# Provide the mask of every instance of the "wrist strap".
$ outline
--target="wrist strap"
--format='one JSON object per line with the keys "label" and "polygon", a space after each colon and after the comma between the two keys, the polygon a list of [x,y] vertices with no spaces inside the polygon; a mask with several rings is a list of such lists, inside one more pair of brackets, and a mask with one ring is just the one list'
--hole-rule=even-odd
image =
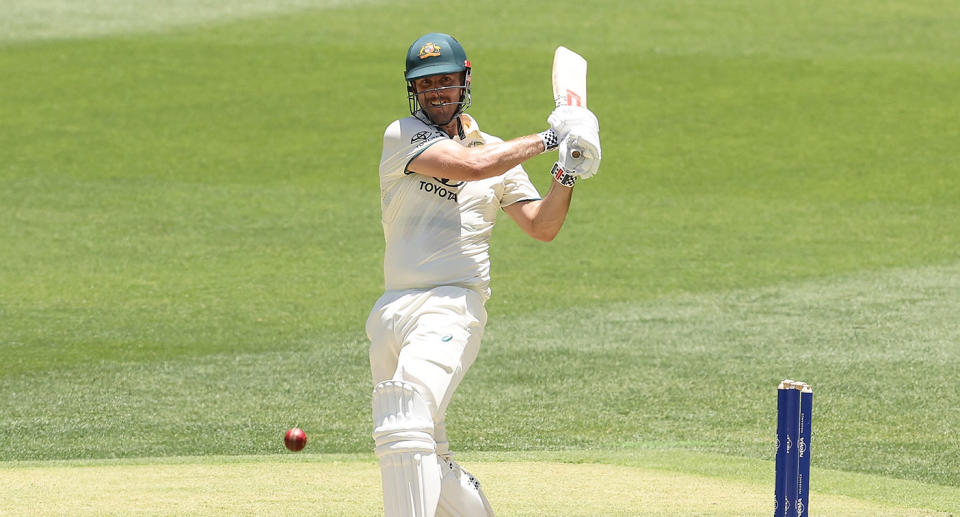
{"label": "wrist strap", "polygon": [[551,174],[556,181],[562,185],[568,187],[573,187],[577,180],[577,176],[567,173],[560,165],[558,161],[554,165],[551,171]]}
{"label": "wrist strap", "polygon": [[544,152],[551,151],[557,148],[559,144],[559,139],[557,133],[551,128],[537,134],[539,135],[544,145]]}

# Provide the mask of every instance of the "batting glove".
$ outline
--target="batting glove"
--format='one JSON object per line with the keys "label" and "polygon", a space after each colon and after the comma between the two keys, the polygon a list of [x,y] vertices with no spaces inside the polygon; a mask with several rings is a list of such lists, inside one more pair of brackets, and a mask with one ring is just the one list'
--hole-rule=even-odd
{"label": "batting glove", "polygon": [[578,178],[590,178],[598,172],[602,156],[599,136],[597,132],[593,131],[572,130],[559,144],[559,158],[551,172],[555,180],[566,186],[573,186]]}
{"label": "batting glove", "polygon": [[552,151],[557,149],[559,145],[559,138],[556,132],[552,129],[548,129],[538,134],[544,146],[544,152]]}
{"label": "batting glove", "polygon": [[597,118],[590,110],[585,107],[564,105],[557,107],[550,115],[547,120],[551,127],[557,134],[560,141],[563,141],[569,132],[575,128],[584,131],[591,131],[594,133],[599,133],[599,124]]}

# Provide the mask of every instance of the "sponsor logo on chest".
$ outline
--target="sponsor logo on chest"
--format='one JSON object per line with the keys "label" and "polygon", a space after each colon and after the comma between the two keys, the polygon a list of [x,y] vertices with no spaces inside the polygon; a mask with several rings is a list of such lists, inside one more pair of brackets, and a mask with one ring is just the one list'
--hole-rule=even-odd
{"label": "sponsor logo on chest", "polygon": [[419,190],[428,194],[437,196],[442,199],[450,200],[454,202],[458,202],[458,195],[461,187],[465,182],[462,181],[454,182],[448,179],[433,177],[433,181],[419,180]]}
{"label": "sponsor logo on chest", "polygon": [[413,135],[411,139],[411,144],[417,144],[421,145],[429,140],[439,137],[445,137],[445,134],[438,130],[434,130],[430,131],[420,131]]}

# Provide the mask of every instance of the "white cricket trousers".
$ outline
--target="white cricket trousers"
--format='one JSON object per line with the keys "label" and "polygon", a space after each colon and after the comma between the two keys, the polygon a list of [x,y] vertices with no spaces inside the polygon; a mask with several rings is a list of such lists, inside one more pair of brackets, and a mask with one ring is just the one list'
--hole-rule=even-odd
{"label": "white cricket trousers", "polygon": [[425,400],[435,423],[435,438],[438,445],[438,453],[442,456],[449,452],[444,425],[445,413],[454,392],[477,356],[487,317],[483,298],[474,290],[453,286],[442,286],[427,290],[388,291],[376,303],[366,323],[366,332],[371,342],[369,354],[374,386],[386,380],[404,381],[415,385]]}

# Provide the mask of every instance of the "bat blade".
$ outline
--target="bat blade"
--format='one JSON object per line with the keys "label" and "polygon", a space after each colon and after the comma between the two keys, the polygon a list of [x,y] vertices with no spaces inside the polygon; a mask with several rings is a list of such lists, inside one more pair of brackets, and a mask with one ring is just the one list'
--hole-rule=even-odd
{"label": "bat blade", "polygon": [[560,45],[555,52],[553,65],[552,82],[554,98],[556,106],[569,105],[587,107],[587,89],[586,85],[587,71],[587,62],[582,56]]}
{"label": "bat blade", "polygon": [[[552,75],[552,83],[554,98],[556,106],[578,106],[587,107],[587,90],[586,86],[587,74],[587,62],[582,56],[563,46],[559,46],[555,51]],[[578,160],[582,157],[581,149],[570,149],[571,158]]]}

